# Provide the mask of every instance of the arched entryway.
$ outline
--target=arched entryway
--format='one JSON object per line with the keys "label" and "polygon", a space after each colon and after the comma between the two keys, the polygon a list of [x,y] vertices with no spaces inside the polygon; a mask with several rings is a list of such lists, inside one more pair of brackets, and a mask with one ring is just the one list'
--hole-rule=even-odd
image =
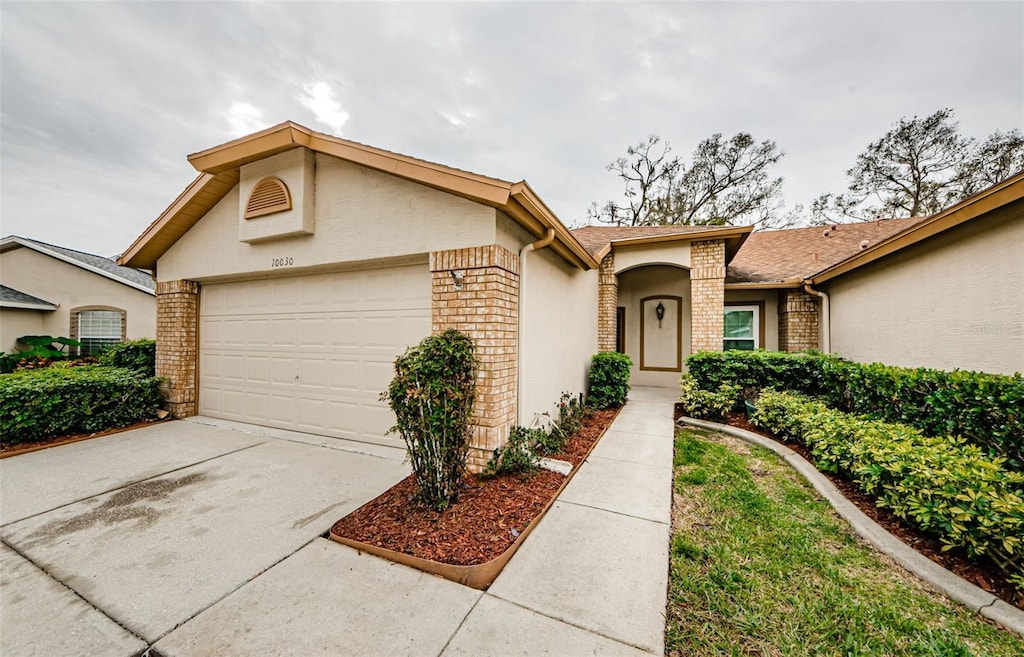
{"label": "arched entryway", "polygon": [[677,266],[659,264],[634,267],[618,274],[617,314],[623,350],[632,359],[631,384],[664,387],[677,387],[691,343],[691,290],[689,269]]}

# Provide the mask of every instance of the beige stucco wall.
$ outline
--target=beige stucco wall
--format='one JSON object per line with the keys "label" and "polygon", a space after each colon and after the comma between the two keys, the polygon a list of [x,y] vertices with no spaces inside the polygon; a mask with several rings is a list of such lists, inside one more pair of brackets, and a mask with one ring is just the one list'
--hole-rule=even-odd
{"label": "beige stucco wall", "polygon": [[[561,393],[567,391],[575,394],[586,391],[590,358],[597,350],[597,270],[584,271],[571,266],[549,249],[529,252],[520,271],[521,336],[519,343],[521,359],[521,390],[519,423],[528,427],[536,413],[549,412],[556,418],[555,406]],[[510,219],[499,213],[499,243],[517,253],[532,239]]]}
{"label": "beige stucco wall", "polygon": [[[126,333],[128,339],[155,337],[156,315],[155,296],[30,249],[24,247],[0,253],[0,270],[3,283],[22,292],[59,305],[58,309],[44,314],[36,332],[40,334],[68,337],[70,329],[70,310],[87,306],[110,306],[126,311]],[[8,349],[5,326],[3,344]]]}
{"label": "beige stucco wall", "polygon": [[[239,190],[238,185],[159,259],[157,271],[158,280],[190,279],[195,280],[224,276],[272,274],[282,270],[320,267],[342,262],[371,261],[441,250],[493,244],[496,239],[496,211],[486,206],[389,175],[317,153],[314,208],[315,234],[288,237],[251,244],[239,241]],[[275,259],[287,263],[282,267],[275,267]],[[274,172],[261,170],[261,175],[270,175]]]}
{"label": "beige stucco wall", "polygon": [[778,332],[778,290],[725,290],[725,304],[752,302],[750,303],[763,302],[764,311],[761,320],[764,330],[764,342],[759,346],[764,350],[775,351],[779,349]]}
{"label": "beige stucco wall", "polygon": [[833,352],[856,361],[950,369],[958,368],[1000,373],[1024,372],[1024,200],[999,212],[950,230],[823,285],[831,298],[831,335]]}
{"label": "beige stucco wall", "polygon": [[0,352],[8,352],[14,350],[18,338],[27,335],[38,335],[45,334],[43,327],[44,316],[52,313],[35,310],[7,308],[0,308]]}
{"label": "beige stucco wall", "polygon": [[[640,326],[641,298],[658,295],[678,296],[682,298],[682,316],[679,337],[681,344],[681,357],[684,361],[690,352],[690,328],[691,324],[690,281],[688,270],[669,266],[658,265],[654,266],[634,268],[619,275],[618,307],[625,307],[625,336],[626,352],[633,362],[630,381],[634,385],[647,385],[674,388],[678,386],[680,372],[665,372],[640,369]],[[645,329],[652,332],[658,331],[657,320],[645,322]],[[671,330],[671,323],[663,322],[661,331]],[[616,250],[616,262],[620,255]],[[685,370],[685,361],[682,366]]]}
{"label": "beige stucco wall", "polygon": [[672,242],[670,243],[657,243],[633,246],[616,246],[615,251],[615,270],[617,274],[639,266],[644,266],[657,264],[671,265],[688,268],[690,267],[690,242]]}

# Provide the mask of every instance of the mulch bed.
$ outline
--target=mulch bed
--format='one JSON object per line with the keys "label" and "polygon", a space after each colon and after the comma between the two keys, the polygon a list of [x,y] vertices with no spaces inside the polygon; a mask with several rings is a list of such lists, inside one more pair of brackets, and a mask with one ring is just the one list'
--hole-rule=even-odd
{"label": "mulch bed", "polygon": [[[841,492],[863,512],[889,532],[934,562],[1020,609],[1024,610],[1024,592],[1019,591],[1007,580],[1006,576],[998,566],[986,560],[978,562],[971,561],[963,550],[955,549],[943,552],[941,541],[921,531],[895,515],[888,509],[876,506],[875,499],[861,491],[855,483],[838,474],[822,472]],[[814,463],[811,450],[801,444],[779,441],[774,436],[752,425],[743,413],[729,413],[726,418],[726,424],[773,439],[798,453],[808,461]],[[677,405],[676,418],[682,416]]]}
{"label": "mulch bed", "polygon": [[[414,501],[416,486],[414,474],[409,476],[378,497],[338,521],[331,530],[334,535],[440,563],[463,566],[483,564],[500,556],[544,509],[566,478],[557,472],[541,470],[528,479],[516,475],[488,478],[467,474],[458,502],[440,513]],[[583,428],[568,440],[564,452],[548,457],[571,462],[575,469],[581,464],[617,414],[618,408],[595,412],[583,419]]]}
{"label": "mulch bed", "polygon": [[171,418],[160,419],[152,418],[136,423],[127,426],[109,429],[104,431],[51,437],[33,441],[25,441],[12,443],[6,442],[0,442],[0,458],[6,458],[58,446],[110,435],[145,427],[160,422],[167,421]]}

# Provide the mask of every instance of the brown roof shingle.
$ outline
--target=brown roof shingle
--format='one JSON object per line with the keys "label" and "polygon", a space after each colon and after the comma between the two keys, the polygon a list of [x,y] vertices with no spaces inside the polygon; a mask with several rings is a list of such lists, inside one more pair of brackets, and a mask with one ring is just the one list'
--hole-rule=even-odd
{"label": "brown roof shingle", "polygon": [[803,280],[851,256],[866,248],[916,224],[924,217],[901,219],[884,219],[871,222],[822,226],[755,232],[750,235],[728,267],[726,283],[770,283]]}
{"label": "brown roof shingle", "polygon": [[681,235],[720,230],[728,227],[719,225],[709,226],[689,226],[673,225],[671,226],[587,226],[570,231],[591,255],[597,256],[601,251],[613,241],[636,238],[678,234]]}

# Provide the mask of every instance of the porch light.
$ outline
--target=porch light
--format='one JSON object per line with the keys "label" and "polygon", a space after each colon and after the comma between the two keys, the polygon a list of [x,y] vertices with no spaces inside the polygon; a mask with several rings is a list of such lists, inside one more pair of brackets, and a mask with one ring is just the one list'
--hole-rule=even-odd
{"label": "porch light", "polygon": [[455,289],[461,291],[463,288],[463,283],[465,275],[464,271],[449,270],[453,283]]}
{"label": "porch light", "polygon": [[659,329],[661,328],[663,319],[665,314],[665,308],[663,303],[659,302],[656,308],[656,314],[659,324]]}

